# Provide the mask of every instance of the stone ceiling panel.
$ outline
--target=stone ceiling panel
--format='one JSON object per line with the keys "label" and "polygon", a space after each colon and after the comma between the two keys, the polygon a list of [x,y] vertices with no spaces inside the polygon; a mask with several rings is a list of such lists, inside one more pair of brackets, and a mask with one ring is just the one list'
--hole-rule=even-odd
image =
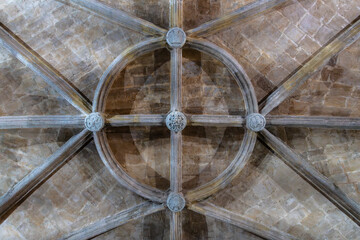
{"label": "stone ceiling panel", "polygon": [[54,1],[25,1],[20,7],[17,1],[9,0],[2,3],[0,19],[5,25],[62,74],[91,100],[98,82],[103,73],[115,58],[126,48],[131,45],[140,41],[143,36],[88,13],[62,3]]}
{"label": "stone ceiling panel", "polygon": [[80,130],[58,129],[7,129],[5,130],[0,130],[0,157],[1,161],[0,176],[0,196],[2,196],[12,187],[35,168],[45,162],[48,157],[50,156],[71,137]]}
{"label": "stone ceiling panel", "polygon": [[0,110],[0,115],[3,116],[39,115],[65,115],[63,114],[74,115],[79,114],[79,112],[74,108],[45,82],[42,78],[38,76],[13,56],[4,48],[0,46],[0,78],[2,82],[2,86],[0,89],[0,99],[1,103]]}
{"label": "stone ceiling panel", "polygon": [[103,240],[124,239],[135,240],[140,239],[169,240],[169,217],[165,210],[157,213],[135,220],[116,228],[108,232],[92,239],[97,240]]}
{"label": "stone ceiling panel", "polygon": [[360,203],[360,162],[359,164],[360,154],[359,150],[360,142],[360,137],[357,131],[353,130],[341,130],[319,129],[310,129],[304,128],[300,129],[290,128],[277,128],[275,131],[277,132],[277,136],[282,136],[282,139],[293,149],[300,154],[312,164],[317,170],[330,179],[351,198],[359,203]]}
{"label": "stone ceiling panel", "polygon": [[115,1],[111,0],[101,0],[99,1],[115,8],[125,11],[137,17],[144,19],[153,23],[161,27],[166,28],[170,25],[168,20],[169,18],[168,14],[169,12],[169,0],[147,0],[145,5],[142,0],[134,0],[130,1],[126,0],[119,0]]}
{"label": "stone ceiling panel", "polygon": [[282,231],[287,232],[300,239],[359,239],[360,231],[356,224],[353,222],[341,212],[337,208],[294,172],[271,152],[267,151],[261,143],[258,143],[254,151],[259,154],[252,157],[252,161],[243,170],[239,178],[233,181],[232,186],[224,190],[209,200],[211,202],[218,206],[223,207],[235,213],[242,215],[267,226],[272,226]]}
{"label": "stone ceiling panel", "polygon": [[190,114],[224,115],[245,115],[245,110],[244,99],[239,87],[227,69],[223,64],[207,55],[193,50],[185,50],[183,54],[183,78],[182,87],[183,85],[182,101],[185,113]]}
{"label": "stone ceiling panel", "polygon": [[107,136],[110,147],[116,159],[129,175],[141,182],[160,189],[167,190],[169,187],[170,161],[169,163],[170,147],[170,135],[168,129],[163,126],[153,126],[149,127],[130,127],[114,128],[107,130]]}
{"label": "stone ceiling panel", "polygon": [[45,183],[40,187],[26,200],[18,207],[4,223],[0,225],[0,233],[3,240],[18,235],[25,239],[56,239],[71,232],[117,212],[135,205],[141,203],[143,200],[128,190],[122,188],[105,167],[102,163],[97,153],[95,145],[91,143],[75,156],[72,160],[67,163]]}
{"label": "stone ceiling panel", "polygon": [[166,114],[169,108],[170,98],[169,90],[170,88],[169,80],[170,76],[170,71],[169,54],[167,50],[159,50],[140,57],[136,60],[132,62],[120,73],[119,73],[110,90],[107,98],[106,113],[110,115],[123,114]]}
{"label": "stone ceiling panel", "polygon": [[184,189],[192,189],[208,182],[215,178],[227,168],[236,155],[242,143],[244,133],[243,129],[239,128],[207,127],[188,127],[183,132],[183,185]]}
{"label": "stone ceiling panel", "polygon": [[[202,0],[196,1],[188,0],[184,0],[184,16],[187,16],[184,20],[184,28],[187,30],[198,26],[206,22],[223,16],[227,13],[229,13],[241,7],[251,3],[255,2],[255,0]],[[196,12],[196,14],[192,13]]]}
{"label": "stone ceiling panel", "polygon": [[199,239],[206,240],[204,239],[225,240],[237,239],[246,240],[259,240],[264,239],[235,226],[220,221],[210,217],[206,217],[197,213],[193,212],[189,210],[186,210],[183,215],[183,233],[184,239],[195,240]]}
{"label": "stone ceiling panel", "polygon": [[355,9],[360,8],[360,1],[353,1],[345,7],[343,3],[334,3],[330,1],[300,1],[291,1],[263,14],[252,17],[229,29],[208,37],[207,38],[228,50],[237,59],[251,79],[256,91],[259,102],[279,85],[295,70],[299,67],[318,50],[342,29],[356,18],[358,13],[355,11],[348,12],[350,7]]}
{"label": "stone ceiling panel", "polygon": [[286,114],[312,116],[328,116],[351,117],[360,117],[360,72],[359,68],[360,62],[359,54],[360,50],[360,41],[358,40],[351,45],[328,62],[326,66],[322,68],[319,72],[312,77],[299,89],[289,98],[287,99],[270,113],[276,115],[282,115]]}

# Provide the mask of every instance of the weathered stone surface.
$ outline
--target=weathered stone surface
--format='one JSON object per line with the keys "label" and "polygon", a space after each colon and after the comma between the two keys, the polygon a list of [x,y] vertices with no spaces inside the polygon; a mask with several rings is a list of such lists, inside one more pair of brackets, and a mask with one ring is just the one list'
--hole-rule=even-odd
{"label": "weathered stone surface", "polygon": [[185,50],[183,54],[183,112],[190,114],[200,114],[219,115],[223,114],[238,115],[245,114],[244,101],[239,87],[223,64],[207,55],[196,51]]}
{"label": "weathered stone surface", "polygon": [[[170,57],[168,51],[164,49],[147,54],[139,58],[127,66],[125,70],[121,72],[111,88],[107,101],[106,111],[108,115],[121,114],[167,114],[170,108],[170,86],[169,63]],[[169,187],[169,176],[170,136],[170,132],[165,125],[164,127],[138,127],[110,129],[107,135],[109,140],[110,146],[120,164],[127,170],[128,174],[137,180],[164,190]]]}
{"label": "weathered stone surface", "polygon": [[[107,114],[165,114],[170,110],[169,81],[169,54],[165,51],[157,51],[152,54],[148,54],[131,63],[118,77],[108,95]],[[244,104],[239,88],[223,65],[206,55],[196,52],[185,50],[184,54],[183,75],[183,105],[185,114],[244,114]],[[169,173],[169,134],[167,128],[153,127],[133,127],[114,130],[109,130],[108,136],[111,147],[118,160],[131,176],[138,180],[157,187],[166,189],[168,185]],[[223,171],[234,157],[240,145],[243,132],[238,129],[231,129],[208,127],[186,127],[183,132],[183,175],[185,188],[194,187],[214,178]]]}
{"label": "weathered stone surface", "polygon": [[121,72],[110,90],[107,100],[106,113],[110,115],[117,114],[166,114],[170,108],[170,74],[170,57],[169,53],[166,49],[162,49],[145,55],[137,59],[130,64]]}

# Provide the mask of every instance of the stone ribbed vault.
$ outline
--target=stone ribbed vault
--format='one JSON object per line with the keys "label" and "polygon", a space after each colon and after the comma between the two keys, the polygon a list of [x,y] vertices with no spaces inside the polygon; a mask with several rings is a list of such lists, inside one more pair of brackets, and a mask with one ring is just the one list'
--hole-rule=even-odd
{"label": "stone ribbed vault", "polygon": [[[89,239],[105,233],[133,220],[168,209],[170,210],[170,239],[182,239],[182,215],[185,209],[231,224],[264,239],[298,239],[294,235],[256,221],[246,216],[224,208],[206,200],[228,186],[233,185],[236,178],[243,173],[258,140],[278,156],[290,168],[333,204],[359,227],[360,225],[360,206],[341,189],[302,156],[269,130],[273,127],[313,128],[360,130],[360,117],[322,116],[276,115],[268,115],[271,111],[277,108],[296,91],[301,88],[337,55],[360,38],[360,20],[359,16],[339,31],[282,81],[279,86],[258,103],[256,88],[239,62],[225,47],[208,40],[207,36],[214,35],[221,39],[217,33],[269,11],[293,4],[293,1],[279,0],[259,0],[251,2],[225,15],[188,30],[184,30],[183,23],[185,19],[182,0],[169,0],[169,28],[166,29],[95,0],[68,0],[63,2],[88,14],[92,14],[113,23],[145,35],[149,38],[127,48],[116,57],[103,74],[97,86],[92,102],[55,68],[7,27],[5,22],[0,24],[0,43],[4,47],[28,68],[45,80],[48,85],[80,112],[78,115],[44,115],[0,116],[0,129],[65,128],[83,128],[80,132],[72,137],[41,164],[19,181],[0,198],[0,214],[3,223],[20,204],[93,139],[99,154],[106,168],[121,185],[148,200],[118,212],[75,231],[66,234],[60,239]],[[170,108],[168,114],[142,114],[110,115],[106,113],[107,98],[118,75],[127,65],[143,55],[166,47],[170,52]],[[182,105],[183,86],[182,82],[183,62],[183,50],[195,50],[206,54],[222,63],[236,82],[242,94],[245,110],[245,115],[231,115],[187,114]],[[107,133],[104,129],[124,126],[166,126],[170,132],[170,188],[166,190],[159,189],[143,183],[129,175],[117,161],[110,147]],[[192,189],[183,190],[182,171],[182,162],[183,130],[193,126],[245,128],[244,137],[236,155],[229,165],[214,179]]]}

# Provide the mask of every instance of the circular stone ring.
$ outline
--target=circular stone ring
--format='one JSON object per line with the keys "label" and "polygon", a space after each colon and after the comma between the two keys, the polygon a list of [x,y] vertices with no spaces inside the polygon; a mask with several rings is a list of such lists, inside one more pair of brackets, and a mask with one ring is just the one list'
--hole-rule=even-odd
{"label": "circular stone ring", "polygon": [[[185,42],[187,43],[185,47],[197,50],[210,56],[218,60],[224,64],[237,83],[243,96],[246,114],[258,113],[258,107],[256,98],[253,87],[245,72],[235,58],[230,55],[223,49],[203,39],[186,38],[180,31],[170,30],[166,41],[161,37],[147,40],[129,48],[116,58],[104,73],[97,87],[93,102],[93,112],[105,113],[106,100],[112,85],[116,78],[117,74],[123,70],[128,64],[137,58],[147,53],[163,48],[168,44],[172,47],[182,46]],[[142,183],[131,177],[127,173],[119,163],[111,150],[105,131],[97,131],[94,135],[95,143],[102,160],[113,176],[125,187],[139,195],[152,201],[159,202],[168,202],[168,208],[173,210],[182,209],[180,204],[173,204],[178,202],[182,203],[181,198],[176,198],[177,200],[166,201],[170,199],[167,192]],[[253,131],[246,131],[240,147],[235,157],[227,168],[218,176],[212,180],[204,184],[186,192],[184,199],[190,202],[203,199],[215,193],[230,183],[240,172],[249,158],[253,150],[258,135]],[[169,129],[174,132],[183,130],[186,125],[186,116],[178,111],[168,113],[166,120],[166,124]]]}

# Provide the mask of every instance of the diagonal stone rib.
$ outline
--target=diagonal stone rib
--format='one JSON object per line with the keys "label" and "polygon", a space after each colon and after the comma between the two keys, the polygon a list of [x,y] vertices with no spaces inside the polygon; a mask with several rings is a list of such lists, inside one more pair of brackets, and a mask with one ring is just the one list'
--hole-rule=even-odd
{"label": "diagonal stone rib", "polygon": [[260,132],[264,141],[274,152],[280,156],[282,160],[300,176],[305,180],[329,200],[338,208],[358,225],[360,225],[360,206],[356,202],[351,199],[343,192],[332,182],[327,178],[317,171],[309,162],[305,160],[291,149],[284,143],[278,138],[272,134],[267,130],[265,129]]}
{"label": "diagonal stone rib", "polygon": [[152,23],[137,17],[131,15],[119,9],[113,8],[105,4],[95,0],[56,0],[70,5],[74,5],[91,12],[94,14],[106,19],[114,23],[143,34],[152,35],[162,35],[166,34],[167,30],[159,27]]}
{"label": "diagonal stone rib", "polygon": [[11,52],[14,56],[35,73],[41,77],[63,97],[71,104],[80,111],[85,114],[89,114],[91,111],[91,103],[80,93],[55,69],[28,46],[23,42],[13,33],[0,22],[0,43]]}
{"label": "diagonal stone rib", "polygon": [[154,114],[147,114],[149,115],[143,114],[137,114],[133,115],[116,115],[111,117],[106,120],[106,124],[112,126],[112,127],[131,126],[160,126],[165,124],[165,121],[166,115]]}
{"label": "diagonal stone rib", "polygon": [[35,115],[31,116],[0,116],[0,129],[11,129],[34,128],[81,128],[84,126],[84,122],[85,116],[83,115],[58,115],[38,116]]}
{"label": "diagonal stone rib", "polygon": [[332,117],[320,116],[290,116],[292,115],[281,116],[267,115],[266,120],[267,126],[272,126],[295,127],[321,128],[342,129],[347,129],[360,130],[360,118],[336,117],[330,116]]}
{"label": "diagonal stone rib", "polygon": [[212,34],[222,30],[230,27],[238,23],[238,21],[256,15],[281,4],[289,0],[259,0],[242,7],[222,17],[212,20],[186,32],[190,36],[199,36]]}
{"label": "diagonal stone rib", "polygon": [[150,202],[145,202],[140,204],[119,212],[113,215],[114,216],[107,217],[88,226],[77,231],[73,232],[68,235],[59,239],[76,240],[80,240],[91,239],[99,235],[107,232],[124,224],[128,222],[160,211],[165,209],[164,205]]}
{"label": "diagonal stone rib", "polygon": [[41,185],[49,176],[59,170],[64,163],[68,160],[80,149],[88,143],[92,136],[89,131],[85,130],[76,135],[71,138],[41,165],[32,171],[13,187],[4,195],[0,199],[0,216],[3,221],[6,218],[9,212],[21,201],[28,197],[34,189]]}
{"label": "diagonal stone rib", "polygon": [[328,43],[319,51],[307,62],[298,70],[285,82],[264,101],[260,106],[263,106],[260,114],[265,115],[275,108],[301,86],[304,84],[307,79],[308,79],[321,69],[330,59],[332,57],[340,52],[355,41],[360,38],[360,16],[350,24],[339,33],[333,40]]}
{"label": "diagonal stone rib", "polygon": [[189,121],[189,125],[194,126],[208,126],[227,127],[242,127],[245,123],[245,122],[244,118],[240,116],[230,115],[189,115],[188,120]]}
{"label": "diagonal stone rib", "polygon": [[188,204],[188,209],[203,215],[217,219],[226,223],[228,223],[241,228],[258,236],[265,239],[274,240],[285,240],[296,239],[295,237],[287,233],[266,226],[262,224],[256,222],[246,217],[232,212],[220,207],[216,206],[211,203],[201,202],[196,203]]}

